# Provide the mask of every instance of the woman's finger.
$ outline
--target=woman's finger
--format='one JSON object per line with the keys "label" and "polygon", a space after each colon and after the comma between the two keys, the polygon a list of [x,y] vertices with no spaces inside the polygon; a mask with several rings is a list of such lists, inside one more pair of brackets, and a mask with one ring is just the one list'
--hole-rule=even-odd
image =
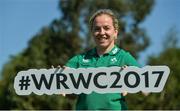
{"label": "woman's finger", "polygon": [[60,64],[59,66],[58,64],[57,68],[61,68]]}
{"label": "woman's finger", "polygon": [[61,93],[63,94],[61,95],[65,97],[67,95],[65,93]]}
{"label": "woman's finger", "polygon": [[125,91],[121,93],[123,94],[121,95],[125,96],[129,93],[126,91]]}

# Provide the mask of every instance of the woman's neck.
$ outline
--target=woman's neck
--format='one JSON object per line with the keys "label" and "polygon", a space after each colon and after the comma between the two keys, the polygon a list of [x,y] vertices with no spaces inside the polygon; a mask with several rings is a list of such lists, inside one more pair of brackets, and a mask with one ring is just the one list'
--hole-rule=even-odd
{"label": "woman's neck", "polygon": [[110,51],[111,51],[114,46],[114,44],[110,46],[106,48],[107,47],[97,47],[97,51],[98,55],[102,55],[109,52]]}

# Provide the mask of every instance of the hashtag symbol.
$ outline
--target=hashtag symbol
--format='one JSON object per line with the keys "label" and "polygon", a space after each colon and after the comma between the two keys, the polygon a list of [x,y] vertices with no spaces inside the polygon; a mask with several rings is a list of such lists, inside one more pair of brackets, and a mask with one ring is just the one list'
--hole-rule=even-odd
{"label": "hashtag symbol", "polygon": [[28,88],[29,85],[30,87],[29,81],[30,83],[29,75],[28,77],[27,75],[25,80],[25,76],[22,76],[21,80],[19,80],[20,84],[19,83],[20,89],[21,90],[23,90],[24,86],[26,91]]}

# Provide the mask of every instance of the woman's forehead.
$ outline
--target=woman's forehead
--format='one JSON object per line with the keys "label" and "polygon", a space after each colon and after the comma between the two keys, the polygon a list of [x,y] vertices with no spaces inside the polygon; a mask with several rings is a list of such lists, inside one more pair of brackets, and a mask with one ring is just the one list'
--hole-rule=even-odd
{"label": "woman's forehead", "polygon": [[94,24],[101,23],[109,23],[113,24],[113,20],[112,19],[109,15],[105,14],[103,14],[96,16],[96,18],[94,20]]}

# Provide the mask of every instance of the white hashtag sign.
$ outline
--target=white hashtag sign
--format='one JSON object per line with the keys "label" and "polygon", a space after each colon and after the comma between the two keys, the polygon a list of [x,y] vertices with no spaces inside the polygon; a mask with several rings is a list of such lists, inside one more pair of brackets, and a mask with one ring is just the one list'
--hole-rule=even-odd
{"label": "white hashtag sign", "polygon": [[121,69],[120,67],[110,67],[88,68],[80,68],[76,69],[72,68],[60,69],[30,69],[26,71],[20,71],[15,78],[14,82],[14,86],[15,90],[18,95],[29,95],[32,93],[34,93],[38,95],[46,94],[50,95],[63,93],[70,94],[74,93],[75,94],[85,93],[88,94],[94,91],[98,93],[119,93],[125,91],[129,92],[130,93],[136,93],[140,91],[147,92],[160,92],[162,91],[164,87],[170,72],[170,69],[166,66],[146,66],[142,68],[139,68],[134,66],[130,66],[122,70]]}

